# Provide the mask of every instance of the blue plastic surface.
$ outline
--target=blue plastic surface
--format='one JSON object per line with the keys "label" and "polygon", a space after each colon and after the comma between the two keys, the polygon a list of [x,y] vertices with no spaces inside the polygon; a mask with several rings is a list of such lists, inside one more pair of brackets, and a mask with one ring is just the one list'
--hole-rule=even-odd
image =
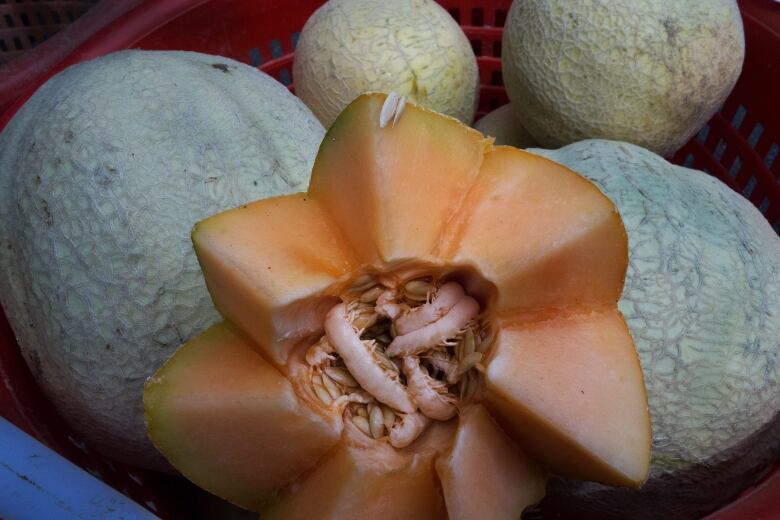
{"label": "blue plastic surface", "polygon": [[68,519],[72,518],[117,520],[124,519],[157,519],[154,515],[139,505],[70,462],[0,417],[0,519],[9,520]]}

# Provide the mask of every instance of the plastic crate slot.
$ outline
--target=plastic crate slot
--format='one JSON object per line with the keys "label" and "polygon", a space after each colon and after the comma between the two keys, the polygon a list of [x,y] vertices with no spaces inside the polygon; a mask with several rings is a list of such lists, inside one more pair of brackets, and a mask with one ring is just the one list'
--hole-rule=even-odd
{"label": "plastic crate slot", "polygon": [[506,19],[507,11],[503,9],[497,9],[495,12],[495,26],[498,27],[503,27],[505,24]]}
{"label": "plastic crate slot", "polygon": [[755,177],[750,177],[746,185],[742,191],[742,193],[746,198],[750,198],[756,186],[756,181]]}
{"label": "plastic crate slot", "polygon": [[23,48],[22,42],[21,41],[18,37],[14,37],[12,40],[15,46],[16,50],[22,50]]}
{"label": "plastic crate slot", "polygon": [[495,41],[493,44],[493,56],[501,58],[501,54],[502,44],[500,40],[499,41]]}
{"label": "plastic crate slot", "polygon": [[741,170],[743,164],[742,161],[741,157],[737,156],[734,160],[729,170],[729,174],[734,178],[738,175]]}
{"label": "plastic crate slot", "polygon": [[737,108],[735,113],[731,121],[732,126],[737,130],[741,126],[745,118],[747,111],[744,105],[740,104]]}
{"label": "plastic crate slot", "polygon": [[292,77],[289,69],[287,68],[282,68],[279,74],[279,79],[282,84],[288,87],[292,84]]}
{"label": "plastic crate slot", "polygon": [[36,11],[35,14],[37,20],[40,26],[41,25],[46,25],[46,20],[42,12],[40,11]]}
{"label": "plastic crate slot", "polygon": [[759,122],[757,122],[753,129],[748,137],[747,141],[751,148],[755,148],[760,138],[763,133],[764,129],[763,125]]}
{"label": "plastic crate slot", "polygon": [[259,48],[256,47],[249,50],[249,64],[255,67],[259,67],[263,62],[261,54]]}
{"label": "plastic crate slot", "polygon": [[300,32],[296,31],[297,32],[293,32],[290,39],[291,39],[291,44],[293,51],[297,48],[298,40],[299,42]]}
{"label": "plastic crate slot", "polygon": [[474,52],[476,56],[481,56],[482,54],[482,42],[479,40],[470,40],[471,45]]}
{"label": "plastic crate slot", "polygon": [[36,38],[32,35],[28,35],[28,39],[31,47],[34,47],[37,43]]}
{"label": "plastic crate slot", "polygon": [[5,14],[4,17],[5,23],[8,28],[12,28],[15,27],[15,23],[12,16],[9,14]]}
{"label": "plastic crate slot", "polygon": [[[780,152],[780,146],[776,143],[772,143],[769,150],[764,159],[764,163],[767,168],[772,168],[778,155]],[[780,178],[777,182],[780,183]]]}
{"label": "plastic crate slot", "polygon": [[484,26],[483,8],[473,8],[471,11],[471,25],[478,26]]}
{"label": "plastic crate slot", "polygon": [[719,162],[723,156],[724,152],[726,151],[727,145],[724,139],[720,138],[713,152],[714,156]]}
{"label": "plastic crate slot", "polygon": [[4,40],[2,39],[0,39],[0,51],[5,52],[9,51]]}
{"label": "plastic crate slot", "polygon": [[273,59],[280,58],[284,53],[281,41],[279,39],[275,39],[271,41],[269,46],[270,48],[271,55]]}
{"label": "plastic crate slot", "polygon": [[499,86],[503,86],[503,80],[501,71],[497,70],[495,70],[491,72],[490,80],[490,84],[492,85]]}
{"label": "plastic crate slot", "polygon": [[710,129],[709,124],[705,124],[700,130],[697,135],[696,137],[699,142],[704,143],[705,143],[706,140],[709,134]]}
{"label": "plastic crate slot", "polygon": [[28,27],[30,26],[30,21],[28,16],[26,12],[22,12],[19,16],[23,26]]}
{"label": "plastic crate slot", "polygon": [[767,211],[769,206],[769,199],[768,197],[764,197],[762,201],[758,206],[759,211],[761,211],[761,213],[766,214]]}
{"label": "plastic crate slot", "polygon": [[68,19],[68,21],[72,23],[75,19],[75,17],[72,11],[68,9],[68,10],[65,11],[65,13]]}
{"label": "plastic crate slot", "polygon": [[448,12],[457,23],[460,24],[460,10],[457,8],[450,8],[452,9],[448,9]]}
{"label": "plastic crate slot", "polygon": [[58,12],[53,10],[50,12],[51,16],[51,17],[55,24],[59,25],[60,23],[61,25],[61,19]]}

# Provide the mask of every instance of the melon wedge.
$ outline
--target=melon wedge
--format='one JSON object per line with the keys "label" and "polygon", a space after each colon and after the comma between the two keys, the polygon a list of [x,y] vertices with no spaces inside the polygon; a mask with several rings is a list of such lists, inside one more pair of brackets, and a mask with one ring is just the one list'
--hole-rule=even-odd
{"label": "melon wedge", "polygon": [[442,487],[448,514],[450,520],[469,520],[479,518],[488,518],[494,520],[518,520],[525,508],[541,500],[545,492],[546,476],[539,466],[518,450],[509,438],[490,416],[487,410],[481,405],[474,405],[461,412],[457,431],[451,452],[436,460],[436,468]]}
{"label": "melon wedge", "polygon": [[380,128],[379,121],[385,95],[366,95],[358,98],[341,114],[328,131],[315,161],[308,193],[319,200],[358,251],[360,260],[368,264],[387,263],[407,259],[430,259],[437,251],[441,237],[479,172],[484,152],[491,142],[478,133],[454,120],[409,104],[395,125]]}
{"label": "melon wedge", "polygon": [[649,468],[651,433],[647,402],[640,365],[629,331],[621,314],[615,309],[570,316],[563,315],[540,322],[503,324],[487,367],[485,401],[514,438],[531,454],[556,473],[613,485],[638,487],[646,478]]}
{"label": "melon wedge", "polygon": [[304,477],[263,514],[262,518],[286,520],[315,518],[325,520],[337,520],[359,518],[422,520],[447,519],[447,514],[437,480],[434,465],[436,456],[451,443],[453,424],[437,424],[412,445],[402,450],[395,450],[387,444],[361,441],[359,432],[346,428],[344,440],[317,469]]}
{"label": "melon wedge", "polygon": [[323,292],[342,275],[355,268],[352,250],[326,216],[318,203],[302,193],[259,201],[216,215],[197,224],[192,234],[195,250],[215,306],[221,314],[248,334],[271,361],[277,364],[286,364],[289,347],[300,339],[322,330],[322,317],[339,298]]}
{"label": "melon wedge", "polygon": [[566,168],[535,155],[503,145],[486,154],[479,177],[469,196],[461,217],[461,226],[451,239],[457,244],[452,259],[455,263],[473,264],[499,288],[497,313],[540,312],[550,309],[578,307],[616,303],[621,293],[628,260],[626,235],[620,217],[612,203],[590,182]]}
{"label": "melon wedge", "polygon": [[282,487],[316,464],[339,440],[342,428],[340,418],[316,411],[298,398],[288,380],[262,357],[229,325],[222,323],[213,326],[201,335],[182,346],[146,384],[144,402],[148,434],[154,444],[183,475],[201,487],[244,508],[257,510]]}

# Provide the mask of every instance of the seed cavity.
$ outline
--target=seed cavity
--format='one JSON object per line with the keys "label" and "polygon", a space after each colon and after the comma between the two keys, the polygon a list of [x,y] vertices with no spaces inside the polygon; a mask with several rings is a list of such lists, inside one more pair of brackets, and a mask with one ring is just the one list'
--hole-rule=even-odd
{"label": "seed cavity", "polygon": [[364,274],[352,283],[343,302],[335,306],[327,313],[324,324],[325,334],[306,351],[305,358],[308,365],[313,393],[326,406],[341,410],[357,429],[370,438],[385,441],[398,448],[410,445],[433,420],[446,421],[456,415],[461,402],[475,399],[481,391],[485,368],[482,363],[492,343],[489,324],[481,317],[479,303],[466,293],[459,283],[452,281],[441,283],[433,276],[424,276],[399,283]]}

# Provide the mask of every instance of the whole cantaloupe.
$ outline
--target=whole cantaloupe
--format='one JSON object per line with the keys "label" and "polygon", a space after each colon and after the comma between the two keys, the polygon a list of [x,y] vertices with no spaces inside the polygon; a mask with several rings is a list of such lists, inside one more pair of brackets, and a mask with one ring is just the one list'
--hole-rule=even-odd
{"label": "whole cantaloupe", "polygon": [[540,144],[551,148],[590,138],[610,139],[632,142],[666,156],[678,149],[718,110],[736,82],[742,67],[745,46],[742,23],[736,0],[681,1],[677,0],[516,0],[509,11],[503,38],[502,57],[503,76],[507,92],[525,127]]}
{"label": "whole cantaloupe", "polygon": [[730,499],[780,453],[780,239],[760,212],[748,201],[711,176],[671,164],[647,150],[625,143],[589,140],[553,151],[531,150],[570,167],[593,181],[617,206],[627,230],[629,242],[629,267],[620,307],[631,330],[643,366],[653,426],[653,455],[650,479],[639,491],[621,490],[590,483],[553,483],[549,505],[571,507],[567,511],[580,517],[588,511],[598,518],[698,518]]}
{"label": "whole cantaloupe", "polygon": [[479,90],[479,78],[475,55],[461,28],[444,9],[432,0],[329,0],[307,20],[297,45],[293,72],[297,95],[308,105],[327,128],[339,114],[356,96],[369,91],[393,91],[417,103],[470,124],[475,113]]}
{"label": "whole cantaloupe", "polygon": [[490,112],[481,118],[474,124],[474,128],[487,136],[494,137],[494,145],[506,145],[524,149],[530,147],[538,146],[538,144],[528,132],[524,129],[518,116],[510,103],[502,106]]}
{"label": "whole cantaloupe", "polygon": [[225,58],[188,52],[123,51],[68,68],[50,80],[22,107],[0,135],[0,298],[26,359],[36,377],[70,424],[104,454],[133,464],[153,466],[162,460],[147,439],[143,417],[142,391],[144,382],[180,344],[217,320],[189,239],[193,224],[211,214],[262,197],[304,189],[324,130],[310,111],[278,82],[253,68]]}

